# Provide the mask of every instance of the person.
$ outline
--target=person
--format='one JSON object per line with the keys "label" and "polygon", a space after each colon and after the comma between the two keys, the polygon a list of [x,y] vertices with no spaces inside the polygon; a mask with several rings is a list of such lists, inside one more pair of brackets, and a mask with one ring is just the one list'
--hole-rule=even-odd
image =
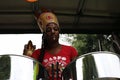
{"label": "person", "polygon": [[74,59],[78,56],[78,52],[77,51],[74,47],[62,44],[59,43],[59,40],[60,28],[58,20],[55,14],[51,11],[44,11],[42,12],[38,15],[37,22],[40,29],[43,35],[42,36],[42,45],[40,49],[37,49],[33,52],[31,57],[35,58],[36,59],[41,62],[44,67],[45,67],[49,74],[50,78],[49,80],[61,80],[61,76],[62,72],[67,65]]}

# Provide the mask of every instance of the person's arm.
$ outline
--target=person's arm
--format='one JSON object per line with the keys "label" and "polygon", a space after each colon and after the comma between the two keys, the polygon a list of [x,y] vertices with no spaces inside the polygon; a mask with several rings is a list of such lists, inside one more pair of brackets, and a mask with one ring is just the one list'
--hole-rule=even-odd
{"label": "person's arm", "polygon": [[71,46],[71,60],[76,59],[74,58],[78,57],[78,53],[76,49],[75,48]]}

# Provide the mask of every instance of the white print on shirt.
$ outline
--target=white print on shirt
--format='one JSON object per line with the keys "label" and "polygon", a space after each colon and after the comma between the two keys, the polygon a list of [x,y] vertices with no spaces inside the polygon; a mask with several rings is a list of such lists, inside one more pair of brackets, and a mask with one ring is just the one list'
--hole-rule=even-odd
{"label": "white print on shirt", "polygon": [[44,59],[45,66],[48,66],[49,65],[50,67],[51,63],[53,64],[57,64],[55,63],[57,62],[62,65],[66,65],[67,64],[66,61],[66,57],[58,56],[54,56],[47,59]]}
{"label": "white print on shirt", "polygon": [[[66,61],[67,60],[66,57],[58,56],[55,56],[51,57],[47,58],[49,59],[44,59],[44,61],[45,65],[44,65],[49,72],[49,75],[52,76],[52,71],[54,71],[54,77],[56,77],[56,75],[60,75],[58,76],[61,77],[61,73],[67,64]],[[59,74],[56,73],[57,69],[58,71]],[[57,65],[57,63],[58,63],[58,64]]]}

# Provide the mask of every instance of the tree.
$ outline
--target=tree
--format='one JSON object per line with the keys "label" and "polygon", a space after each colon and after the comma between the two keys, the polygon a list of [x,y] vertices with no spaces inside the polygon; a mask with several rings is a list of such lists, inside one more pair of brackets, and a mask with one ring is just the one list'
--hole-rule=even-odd
{"label": "tree", "polygon": [[8,80],[10,76],[10,67],[11,69],[10,61],[10,57],[6,55],[2,56],[0,56],[0,80]]}
{"label": "tree", "polygon": [[79,55],[81,55],[92,52],[97,51],[103,50],[106,51],[110,51],[111,44],[112,42],[107,40],[107,38],[103,37],[106,35],[100,34],[69,34],[66,36],[73,37],[73,41],[72,39],[67,39],[68,41],[72,43],[72,44],[78,51]]}

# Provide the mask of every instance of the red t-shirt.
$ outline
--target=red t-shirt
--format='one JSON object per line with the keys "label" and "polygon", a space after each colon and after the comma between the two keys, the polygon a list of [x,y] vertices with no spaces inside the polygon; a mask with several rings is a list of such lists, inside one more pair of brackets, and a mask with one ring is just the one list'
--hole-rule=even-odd
{"label": "red t-shirt", "polygon": [[[62,45],[62,47],[61,51],[60,51],[56,54],[50,54],[49,52],[45,51],[45,53],[44,58],[42,63],[43,65],[46,69],[46,71],[47,69],[51,78],[52,76],[52,71],[54,71],[54,77],[56,77],[56,73],[57,75],[56,70],[57,72],[56,68],[59,70],[58,73],[59,73],[58,76],[61,77],[61,74],[64,68],[70,63],[72,59],[78,56],[78,54],[75,48],[71,46]],[[32,55],[32,57],[38,60],[39,58],[40,53],[40,49],[38,49],[34,51]],[[55,78],[53,79],[56,80]]]}

